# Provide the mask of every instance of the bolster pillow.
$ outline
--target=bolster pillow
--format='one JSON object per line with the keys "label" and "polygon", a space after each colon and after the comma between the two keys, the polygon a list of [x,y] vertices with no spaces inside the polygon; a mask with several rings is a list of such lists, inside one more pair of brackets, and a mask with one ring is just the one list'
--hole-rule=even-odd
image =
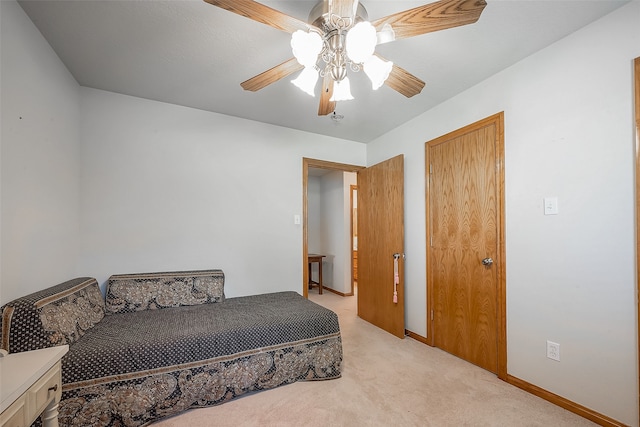
{"label": "bolster pillow", "polygon": [[213,270],[184,271],[157,273],[148,273],[113,275],[109,278],[106,293],[106,314],[122,313],[164,308],[222,302],[224,301],[224,273],[218,269]]}

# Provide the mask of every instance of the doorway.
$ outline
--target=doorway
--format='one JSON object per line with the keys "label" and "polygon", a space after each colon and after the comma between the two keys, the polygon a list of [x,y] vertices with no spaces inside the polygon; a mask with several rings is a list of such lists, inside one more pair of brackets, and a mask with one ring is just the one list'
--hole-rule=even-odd
{"label": "doorway", "polygon": [[350,233],[351,237],[350,241],[351,245],[351,295],[355,295],[357,291],[358,269],[358,238],[357,205],[357,185],[350,185],[350,211],[351,221],[350,219],[351,229]]}
{"label": "doorway", "polygon": [[307,158],[303,158],[303,217],[302,221],[303,229],[303,252],[302,256],[303,260],[303,296],[308,298],[309,269],[307,268],[308,262],[309,246],[308,242],[309,236],[309,169],[311,168],[342,172],[357,172],[365,168],[360,166],[331,162]]}
{"label": "doorway", "polygon": [[316,284],[319,294],[324,290],[343,296],[352,296],[352,249],[351,236],[352,222],[350,209],[351,203],[351,194],[350,187],[357,183],[357,174],[353,172],[338,171],[318,168],[309,168],[308,193],[308,216],[307,220],[309,260],[310,292],[316,289]]}
{"label": "doorway", "polygon": [[427,239],[427,327],[430,344],[497,374],[499,378],[506,380],[506,292],[504,230],[504,150],[503,113],[500,113],[425,143]]}
{"label": "doorway", "polygon": [[[314,167],[342,171],[357,172],[358,198],[358,270],[359,286],[357,296],[358,316],[367,321],[403,339],[404,337],[404,159],[402,154],[367,168],[303,158],[303,265],[307,266],[309,257],[308,238],[308,173],[310,167]],[[308,297],[309,272],[307,268],[303,268],[303,296]]]}

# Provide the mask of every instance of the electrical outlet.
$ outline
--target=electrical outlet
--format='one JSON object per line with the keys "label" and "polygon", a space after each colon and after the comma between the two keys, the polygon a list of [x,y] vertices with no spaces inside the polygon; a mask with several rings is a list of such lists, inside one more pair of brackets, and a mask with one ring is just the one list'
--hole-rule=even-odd
{"label": "electrical outlet", "polygon": [[560,362],[560,344],[547,340],[547,358]]}

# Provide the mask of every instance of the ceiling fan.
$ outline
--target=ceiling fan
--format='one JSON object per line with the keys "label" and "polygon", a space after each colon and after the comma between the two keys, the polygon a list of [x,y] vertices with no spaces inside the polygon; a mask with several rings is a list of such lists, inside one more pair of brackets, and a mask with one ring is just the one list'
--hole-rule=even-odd
{"label": "ceiling fan", "polygon": [[300,74],[292,83],[313,96],[317,79],[322,77],[322,87],[318,115],[327,115],[334,112],[337,101],[352,99],[347,74],[348,70],[355,72],[363,70],[371,80],[373,90],[384,84],[407,97],[411,97],[421,92],[426,83],[397,65],[374,53],[376,45],[396,40],[473,23],[478,20],[486,4],[486,0],[441,0],[391,15],[369,22],[366,10],[358,0],[320,0],[310,12],[308,23],[252,0],[205,0],[206,2],[237,14],[292,34],[291,43],[294,57],[240,84],[245,90],[257,91],[300,70]]}

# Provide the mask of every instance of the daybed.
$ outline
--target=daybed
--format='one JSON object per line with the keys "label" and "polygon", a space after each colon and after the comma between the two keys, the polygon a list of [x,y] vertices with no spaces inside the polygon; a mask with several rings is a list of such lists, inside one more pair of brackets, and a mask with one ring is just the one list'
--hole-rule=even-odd
{"label": "daybed", "polygon": [[284,292],[226,299],[224,295],[224,273],[220,270],[124,275],[112,276],[108,282],[105,301],[95,278],[78,278],[15,300],[2,307],[2,348],[12,353],[69,343],[69,351],[62,360],[62,398],[59,410],[59,425],[98,426],[116,425],[139,426],[191,408],[220,404],[248,392],[268,389],[300,380],[322,380],[340,377],[342,357],[341,335],[336,314],[292,292]]}

